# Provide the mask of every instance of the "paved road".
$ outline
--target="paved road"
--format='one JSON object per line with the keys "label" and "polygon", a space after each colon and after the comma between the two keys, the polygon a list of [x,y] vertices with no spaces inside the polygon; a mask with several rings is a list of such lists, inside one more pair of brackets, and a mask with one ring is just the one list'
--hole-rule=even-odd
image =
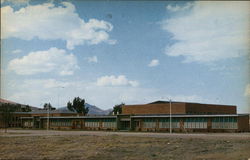
{"label": "paved road", "polygon": [[148,137],[165,138],[169,137],[176,138],[206,138],[204,139],[210,138],[215,139],[213,138],[232,139],[236,139],[234,138],[241,139],[250,139],[250,133],[171,133],[173,134],[166,133],[146,132],[121,132],[101,131],[68,131],[48,130],[50,131],[44,130],[16,130],[11,129],[7,131],[9,132],[4,134],[4,130],[0,130],[0,137],[10,137],[31,136],[61,136],[72,135],[93,136],[113,136],[117,135],[122,136],[127,136],[144,137]]}

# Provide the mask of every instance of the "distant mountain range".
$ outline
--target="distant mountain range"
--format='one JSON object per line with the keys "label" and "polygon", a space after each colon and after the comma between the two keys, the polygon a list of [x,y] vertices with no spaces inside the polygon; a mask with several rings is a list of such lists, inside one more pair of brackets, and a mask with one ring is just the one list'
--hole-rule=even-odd
{"label": "distant mountain range", "polygon": [[[88,107],[89,109],[89,113],[87,114],[92,115],[107,115],[113,110],[111,109],[103,110],[99,108],[96,106],[86,103],[85,102],[85,107]],[[6,103],[15,104],[19,104],[21,103],[18,103],[4,99],[0,98],[0,104]],[[57,112],[63,111],[61,112],[71,112],[66,108],[68,107],[63,107],[56,109],[54,112],[58,111]],[[33,112],[36,111],[42,111],[45,109],[41,108],[35,107],[34,106],[30,106],[30,107]],[[23,104],[22,104],[20,105],[23,106],[27,106]]]}
{"label": "distant mountain range", "polygon": [[[91,115],[107,115],[113,110],[111,109],[103,110],[99,108],[96,106],[86,103],[85,102],[85,107],[88,107],[89,109],[89,110],[88,114]],[[62,107],[60,108],[56,109],[58,110],[64,111],[68,110],[67,107]]]}

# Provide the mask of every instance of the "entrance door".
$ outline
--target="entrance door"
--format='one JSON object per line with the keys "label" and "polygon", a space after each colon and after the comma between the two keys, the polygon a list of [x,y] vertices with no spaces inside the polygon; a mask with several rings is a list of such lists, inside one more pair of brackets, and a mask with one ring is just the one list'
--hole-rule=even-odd
{"label": "entrance door", "polygon": [[33,124],[33,128],[39,128],[40,124],[40,117],[34,117]]}
{"label": "entrance door", "polygon": [[81,129],[81,122],[79,121],[73,121],[73,128],[76,129]]}
{"label": "entrance door", "polygon": [[139,130],[140,126],[140,121],[136,121],[136,128],[138,128]]}

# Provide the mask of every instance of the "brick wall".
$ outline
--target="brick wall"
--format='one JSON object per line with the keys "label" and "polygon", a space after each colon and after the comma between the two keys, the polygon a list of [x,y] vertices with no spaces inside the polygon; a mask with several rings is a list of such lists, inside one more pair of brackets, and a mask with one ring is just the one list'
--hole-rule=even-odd
{"label": "brick wall", "polygon": [[239,116],[238,119],[238,131],[250,131],[249,126],[249,116],[247,115],[245,116]]}
{"label": "brick wall", "polygon": [[190,103],[186,103],[186,112],[189,113],[191,112],[193,114],[236,114],[236,106],[228,105],[218,105],[206,104]]}
{"label": "brick wall", "polygon": [[[170,108],[168,107],[170,107],[169,103],[162,103],[160,104],[154,104],[136,105],[124,105],[122,108],[122,114],[169,114]],[[171,108],[172,115],[173,114],[185,114],[185,103],[172,103]]]}
{"label": "brick wall", "polygon": [[[236,114],[236,106],[228,105],[216,105],[208,104],[188,103],[181,103],[174,102],[172,105],[171,109],[172,114]],[[154,104],[134,105],[124,105],[122,108],[122,114],[169,114],[169,108],[170,104],[168,103],[156,103],[158,104]]]}

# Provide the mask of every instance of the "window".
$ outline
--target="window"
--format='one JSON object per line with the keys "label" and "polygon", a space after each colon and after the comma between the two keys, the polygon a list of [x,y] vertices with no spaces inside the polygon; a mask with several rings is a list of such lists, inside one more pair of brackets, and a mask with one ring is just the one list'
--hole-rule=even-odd
{"label": "window", "polygon": [[[170,128],[170,118],[165,118],[163,119],[159,119],[159,128]],[[174,128],[180,128],[180,125],[179,121],[181,121],[177,118],[171,118],[171,125],[172,123],[171,127]]]}
{"label": "window", "polygon": [[196,117],[194,118],[185,118],[184,124],[184,128],[196,128],[200,129],[207,128],[207,118],[200,117]]}
{"label": "window", "polygon": [[156,124],[155,119],[149,118],[145,119],[144,119],[143,123],[143,127],[146,128],[156,128]]}
{"label": "window", "polygon": [[212,129],[237,129],[237,117],[216,117],[212,119]]}
{"label": "window", "polygon": [[99,119],[86,119],[85,122],[85,127],[91,127],[96,128],[94,127],[99,127]]}
{"label": "window", "polygon": [[102,127],[107,128],[116,128],[116,119],[103,119],[102,126]]}

